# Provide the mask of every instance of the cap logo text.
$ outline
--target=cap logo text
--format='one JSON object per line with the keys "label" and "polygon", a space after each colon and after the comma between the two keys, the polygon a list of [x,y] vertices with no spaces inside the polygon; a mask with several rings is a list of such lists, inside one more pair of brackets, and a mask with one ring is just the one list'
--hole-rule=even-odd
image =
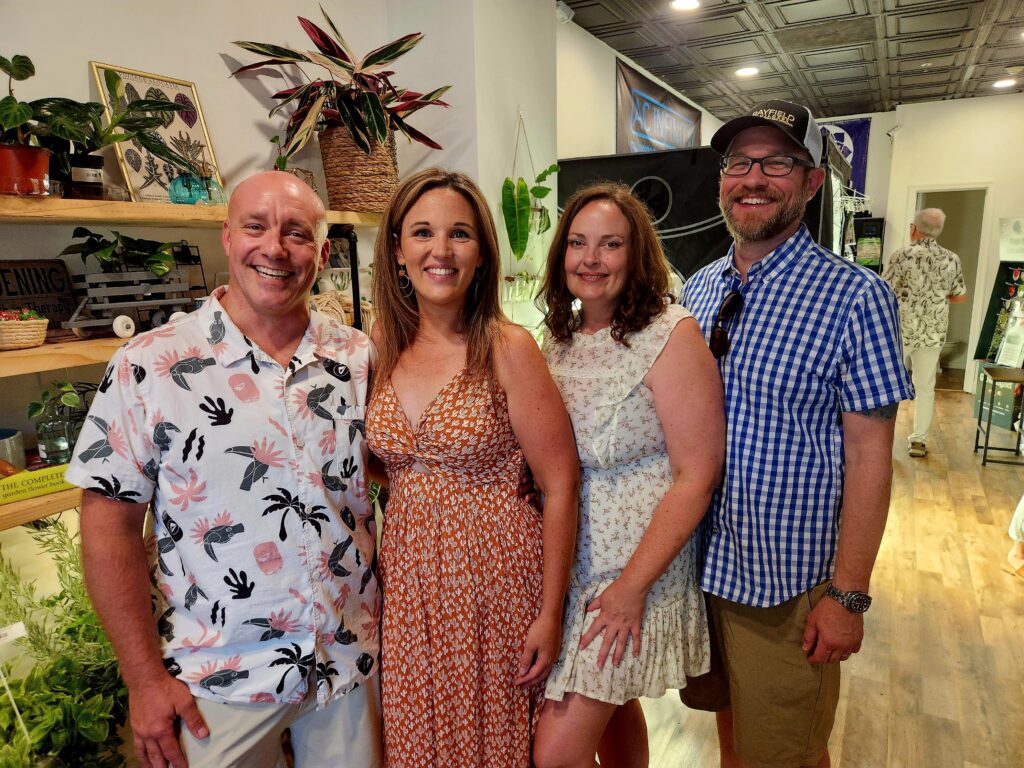
{"label": "cap logo text", "polygon": [[796,115],[776,109],[761,109],[751,113],[752,116],[759,117],[784,124],[792,128],[796,118]]}

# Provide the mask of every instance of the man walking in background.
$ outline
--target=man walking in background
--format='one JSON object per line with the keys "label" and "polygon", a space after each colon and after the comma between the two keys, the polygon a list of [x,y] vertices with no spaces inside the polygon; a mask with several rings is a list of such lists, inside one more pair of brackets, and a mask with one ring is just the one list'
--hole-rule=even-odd
{"label": "man walking in background", "polygon": [[806,106],[772,100],[724,124],[710,142],[721,155],[720,207],[734,242],[727,255],[697,272],[686,284],[683,301],[697,319],[719,364],[725,390],[728,428],[725,476],[705,519],[705,560],[702,579],[724,663],[725,682],[714,681],[715,663],[706,683],[686,686],[679,694],[688,705],[717,711],[723,765],[769,768],[829,765],[827,745],[839,696],[840,664],[861,649],[872,572],[889,507],[893,431],[898,403],[911,395],[900,351],[897,305],[890,289],[875,275],[816,245],[802,221],[806,205],[823,183],[821,132]]}
{"label": "man walking in background", "polygon": [[883,277],[894,289],[899,303],[904,355],[910,361],[915,392],[914,428],[909,437],[909,456],[920,458],[927,456],[927,443],[934,410],[934,392],[939,356],[946,339],[950,303],[964,303],[967,297],[960,259],[956,254],[938,245],[936,239],[942,232],[946,217],[942,209],[926,208],[917,213],[910,227],[911,245],[892,253],[883,269]]}

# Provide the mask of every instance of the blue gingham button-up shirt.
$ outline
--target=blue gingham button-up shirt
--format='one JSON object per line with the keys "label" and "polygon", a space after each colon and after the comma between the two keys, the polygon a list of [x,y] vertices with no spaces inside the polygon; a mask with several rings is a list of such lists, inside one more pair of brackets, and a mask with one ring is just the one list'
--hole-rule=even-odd
{"label": "blue gingham button-up shirt", "polygon": [[875,274],[844,260],[814,243],[803,225],[796,234],[749,269],[745,285],[734,265],[733,252],[698,271],[686,284],[682,300],[709,339],[719,306],[728,291],[739,290],[745,299],[741,311],[725,324],[732,345],[719,364],[726,395],[727,451],[725,476],[705,519],[703,589],[726,599],[757,607],[776,606],[831,577],[842,503],[844,472],[842,413],[873,409],[911,398],[912,389],[903,363],[897,303],[892,290]]}

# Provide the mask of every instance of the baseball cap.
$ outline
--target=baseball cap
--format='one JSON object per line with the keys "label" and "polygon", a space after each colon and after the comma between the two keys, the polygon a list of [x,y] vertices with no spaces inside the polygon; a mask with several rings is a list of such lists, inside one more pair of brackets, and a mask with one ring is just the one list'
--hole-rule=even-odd
{"label": "baseball cap", "polygon": [[728,121],[718,129],[711,139],[711,146],[715,151],[724,156],[734,138],[742,131],[755,126],[771,126],[780,130],[809,152],[816,166],[821,164],[823,144],[820,129],[807,107],[787,101],[771,100],[757,105],[746,114]]}

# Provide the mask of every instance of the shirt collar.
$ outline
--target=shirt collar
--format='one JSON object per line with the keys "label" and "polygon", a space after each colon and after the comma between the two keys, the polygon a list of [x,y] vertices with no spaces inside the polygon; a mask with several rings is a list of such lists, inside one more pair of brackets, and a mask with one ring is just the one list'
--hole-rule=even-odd
{"label": "shirt collar", "polygon": [[[793,235],[756,263],[749,268],[747,275],[748,283],[759,278],[767,284],[783,274],[795,265],[810,246],[814,244],[806,224],[802,223]],[[734,277],[739,278],[739,272],[734,263],[735,243],[732,243],[725,258],[721,274],[723,282],[730,282]]]}
{"label": "shirt collar", "polygon": [[[220,365],[228,367],[251,356],[255,362],[274,361],[259,346],[246,337],[232,320],[220,301],[230,287],[221,285],[212,292],[199,311],[200,324],[205,328],[214,356]],[[296,370],[310,363],[316,358],[331,359],[327,346],[335,336],[326,318],[320,313],[313,311],[310,315],[310,321],[293,355],[293,362]]]}

